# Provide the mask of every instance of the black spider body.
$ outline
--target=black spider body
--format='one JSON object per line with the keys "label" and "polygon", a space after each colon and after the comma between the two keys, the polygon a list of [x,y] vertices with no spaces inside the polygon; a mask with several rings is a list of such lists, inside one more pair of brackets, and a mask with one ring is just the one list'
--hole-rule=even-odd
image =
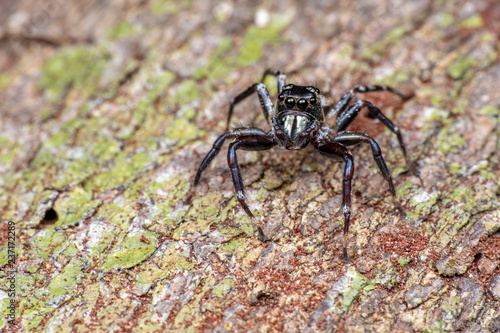
{"label": "black spider body", "polygon": [[[400,131],[379,109],[370,102],[365,100],[359,100],[354,103],[350,104],[356,93],[383,91],[389,91],[405,99],[409,97],[388,86],[382,85],[356,86],[343,96],[335,106],[329,110],[327,106],[323,105],[319,89],[311,86],[285,85],[285,75],[278,71],[267,70],[264,74],[261,81],[268,75],[275,75],[278,79],[278,97],[275,108],[272,103],[268,90],[262,82],[254,84],[234,98],[230,105],[227,122],[228,126],[235,106],[256,91],[265,117],[272,129],[266,133],[262,129],[255,127],[243,127],[230,130],[218,138],[211,149],[202,162],[195,177],[194,184],[199,182],[201,174],[220,151],[225,140],[229,138],[235,139],[230,143],[228,150],[228,162],[237,197],[244,210],[254,222],[254,217],[245,201],[244,188],[236,153],[238,149],[257,151],[270,149],[276,145],[288,150],[300,150],[311,144],[323,155],[334,158],[341,158],[345,163],[343,182],[343,198],[342,211],[345,219],[344,232],[344,255],[347,259],[347,234],[349,229],[351,212],[351,186],[354,170],[354,159],[347,147],[364,142],[370,144],[373,156],[381,172],[388,184],[391,194],[395,197],[395,191],[392,179],[389,171],[382,156],[380,148],[374,139],[364,133],[346,130],[363,108],[367,108],[371,115],[378,119],[397,136],[400,145],[406,160],[406,151]],[[257,230],[262,241],[266,239],[261,228],[257,226]],[[335,116],[333,128],[327,125],[326,121]]]}

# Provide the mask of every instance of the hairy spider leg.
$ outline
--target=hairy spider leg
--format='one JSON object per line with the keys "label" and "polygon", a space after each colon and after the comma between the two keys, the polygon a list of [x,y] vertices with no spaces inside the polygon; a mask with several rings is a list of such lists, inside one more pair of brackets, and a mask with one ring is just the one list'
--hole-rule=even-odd
{"label": "hairy spider leg", "polygon": [[348,93],[344,94],[337,104],[327,113],[326,117],[330,118],[337,114],[342,113],[348,106],[350,102],[356,93],[362,93],[373,92],[386,91],[390,92],[400,97],[404,102],[414,96],[411,94],[406,95],[395,89],[389,86],[383,85],[369,85],[365,86],[360,84],[360,86],[356,86],[350,89]]}
{"label": "hairy spider leg", "polygon": [[330,157],[335,157],[339,156],[344,160],[345,164],[343,179],[343,189],[342,196],[343,200],[342,209],[344,216],[345,223],[344,226],[344,232],[343,236],[344,246],[343,252],[345,260],[348,260],[347,249],[347,237],[349,229],[351,213],[351,196],[352,180],[354,172],[354,159],[348,149],[340,143],[336,142],[316,139],[313,142],[314,147],[323,155]]}
{"label": "hairy spider leg", "polygon": [[379,169],[382,174],[384,178],[388,183],[391,194],[395,196],[396,194],[394,186],[391,175],[387,167],[383,157],[381,153],[381,149],[375,140],[369,136],[363,133],[350,131],[346,131],[338,133],[334,138],[333,141],[340,143],[347,146],[356,145],[362,142],[365,143],[369,143],[371,147],[373,157],[377,164]]}
{"label": "hairy spider leg", "polygon": [[264,82],[267,76],[271,75],[277,77],[277,89],[279,94],[285,85],[286,75],[280,71],[270,69],[266,69],[263,74],[260,83],[255,83],[248,88],[244,91],[238,94],[231,102],[229,106],[228,115],[226,126],[226,131],[230,130],[229,129],[230,121],[232,117],[234,111],[234,107],[239,103],[252,94],[257,91],[261,106],[263,112],[266,120],[269,124],[269,115],[274,116],[275,114],[273,104],[271,100],[270,95],[266,87],[263,82]]}
{"label": "hairy spider leg", "polygon": [[381,110],[370,102],[365,100],[359,100],[352,105],[344,111],[339,113],[335,121],[335,127],[338,132],[344,131],[352,122],[359,114],[362,108],[366,107],[370,113],[372,115],[378,119],[390,130],[396,135],[407,165],[408,165],[407,153],[401,133],[398,127],[380,111]]}

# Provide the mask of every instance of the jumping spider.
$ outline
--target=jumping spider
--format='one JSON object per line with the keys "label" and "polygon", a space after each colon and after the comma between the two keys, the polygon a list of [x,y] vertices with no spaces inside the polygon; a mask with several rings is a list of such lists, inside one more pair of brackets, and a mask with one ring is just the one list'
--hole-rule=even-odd
{"label": "jumping spider", "polygon": [[[349,105],[356,93],[388,91],[406,100],[410,97],[388,86],[380,85],[356,86],[343,96],[332,109],[323,103],[323,99],[318,88],[311,86],[300,86],[292,84],[285,84],[285,75],[279,71],[265,70],[261,82],[269,75],[277,77],[279,94],[275,109],[266,86],[262,83],[256,83],[236,96],[230,104],[227,122],[226,133],[218,138],[210,151],[203,160],[195,176],[194,185],[198,184],[202,173],[220,151],[225,139],[234,139],[228,147],[228,163],[237,197],[242,207],[255,224],[255,218],[245,201],[244,187],[236,152],[239,149],[254,151],[268,150],[277,145],[282,149],[293,150],[304,149],[310,142],[321,154],[331,157],[341,158],[345,163],[343,179],[343,200],[342,209],[345,219],[343,241],[344,239],[344,257],[347,258],[347,238],[351,215],[351,183],[354,171],[354,159],[347,147],[361,143],[369,143],[378,167],[388,184],[392,197],[396,195],[391,175],[382,156],[380,148],[376,141],[363,132],[345,131],[365,106],[371,115],[379,120],[396,135],[406,161],[408,159],[400,130],[375,106],[369,101],[359,100]],[[255,92],[258,94],[264,116],[268,123],[270,118],[271,131],[266,132],[258,127],[242,127],[227,131],[234,106]],[[257,226],[259,237],[263,242],[266,238],[261,228]],[[329,126],[325,121],[335,116],[333,127]]]}

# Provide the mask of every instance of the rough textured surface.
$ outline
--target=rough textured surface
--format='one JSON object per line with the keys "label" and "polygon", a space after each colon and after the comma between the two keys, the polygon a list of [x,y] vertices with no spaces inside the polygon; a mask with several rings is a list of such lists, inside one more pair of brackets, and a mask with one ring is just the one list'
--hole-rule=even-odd
{"label": "rough textured surface", "polygon": [[[500,258],[500,140],[499,136],[500,6],[492,0],[438,2],[426,1],[351,2],[301,1],[178,1],[46,1],[13,1],[2,3],[0,34],[0,209],[2,221],[0,263],[7,263],[7,219],[17,223],[17,319],[14,327],[0,317],[0,328],[23,331],[170,331],[263,332],[267,331],[432,332],[454,331],[485,332],[500,330],[499,290]],[[188,196],[196,167],[224,126],[229,99],[255,81],[267,67],[288,71],[290,82],[313,84],[336,99],[355,84],[387,83],[416,96],[405,103],[385,92],[362,96],[374,102],[402,129],[414,169],[408,174],[395,137],[374,120],[362,115],[352,126],[375,136],[391,169],[405,216],[400,215],[367,147],[354,147],[355,164],[353,223],[349,237],[351,262],[342,261],[341,165],[310,150],[288,152],[277,149],[265,153],[239,153],[251,208],[271,240],[263,244],[255,237],[253,227],[235,199],[223,153],[204,174],[200,186]],[[236,108],[236,122],[265,126],[256,97]],[[0,290],[2,311],[6,311],[8,294]],[[275,80],[266,82],[275,94]]]}

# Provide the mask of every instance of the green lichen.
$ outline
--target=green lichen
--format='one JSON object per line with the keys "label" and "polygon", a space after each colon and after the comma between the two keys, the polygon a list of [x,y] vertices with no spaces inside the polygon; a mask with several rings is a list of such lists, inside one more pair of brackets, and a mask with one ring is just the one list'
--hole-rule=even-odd
{"label": "green lichen", "polygon": [[13,76],[12,78],[11,75],[10,75],[6,73],[1,73],[0,76],[0,90],[4,90],[13,80]]}
{"label": "green lichen", "polygon": [[58,101],[66,89],[72,88],[89,95],[96,93],[99,86],[98,84],[100,76],[108,57],[106,53],[101,50],[94,48],[90,48],[86,47],[64,48],[57,53],[42,66],[41,71],[40,79],[38,84],[40,88],[45,89],[51,101]]}
{"label": "green lichen", "polygon": [[113,27],[109,28],[107,32],[107,36],[112,39],[118,39],[120,38],[133,36],[138,34],[141,29],[136,25],[134,25],[130,22],[124,21],[119,23]]}
{"label": "green lichen", "polygon": [[146,285],[150,285],[159,279],[168,278],[176,274],[191,270],[195,264],[190,258],[190,250],[181,242],[173,241],[166,246],[164,245],[159,249],[157,253],[141,266],[141,269],[137,276],[137,286]]}
{"label": "green lichen", "polygon": [[424,327],[423,332],[426,333],[445,333],[449,332],[446,329],[446,322],[444,321],[436,321],[430,326],[428,326]]}
{"label": "green lichen", "polygon": [[191,102],[199,100],[200,96],[198,86],[196,82],[192,80],[184,80],[178,87],[172,91],[171,95],[171,101],[180,105],[187,103],[191,103]]}
{"label": "green lichen", "polygon": [[407,257],[403,258],[398,258],[397,260],[400,266],[404,266],[411,262],[412,258],[410,257]]}
{"label": "green lichen", "polygon": [[443,309],[444,315],[444,319],[447,320],[452,320],[456,318],[460,313],[461,312],[464,305],[459,296],[456,296],[456,295],[456,291],[451,293],[455,295],[451,295],[450,297],[445,298],[441,306],[442,311]]}
{"label": "green lichen", "polygon": [[465,19],[460,22],[460,26],[463,28],[478,28],[482,26],[483,26],[483,21],[482,17],[478,14],[475,14]]}
{"label": "green lichen", "polygon": [[452,78],[456,80],[461,79],[465,79],[469,78],[474,72],[474,68],[477,63],[477,60],[471,57],[464,57],[457,59],[447,67],[447,74]]}
{"label": "green lichen", "polygon": [[124,238],[115,245],[108,255],[103,265],[103,270],[107,271],[120,268],[131,268],[146,260],[156,249],[158,245],[158,237],[155,233],[135,230],[133,230],[128,232]]}
{"label": "green lichen", "polygon": [[34,249],[38,254],[41,258],[46,259],[55,252],[59,249],[61,249],[62,245],[69,240],[60,232],[58,232],[53,229],[47,229],[39,232],[33,237],[30,239],[34,246]]}
{"label": "green lichen", "polygon": [[239,239],[234,239],[228,243],[225,244],[220,247],[220,249],[224,252],[229,255],[233,253],[234,253],[234,251],[245,244],[247,240],[243,238]]}
{"label": "green lichen", "polygon": [[446,127],[438,134],[436,145],[437,145],[438,149],[442,154],[455,153],[459,153],[463,147],[465,147],[467,143],[465,139],[458,133],[454,132],[452,128]]}
{"label": "green lichen", "polygon": [[227,76],[231,70],[233,66],[228,66],[228,59],[225,54],[230,51],[233,46],[232,40],[227,37],[222,37],[219,41],[218,45],[214,52],[210,55],[204,65],[196,69],[193,73],[193,77],[196,79],[206,78],[215,79],[221,79]]}
{"label": "green lichen", "polygon": [[388,262],[383,262],[378,265],[376,270],[377,272],[375,278],[370,281],[370,283],[375,285],[377,284],[381,285],[385,288],[392,289],[400,280],[399,276],[395,267],[392,263]]}
{"label": "green lichen", "polygon": [[400,83],[406,82],[410,80],[411,75],[409,71],[404,69],[401,69],[388,76],[382,78],[375,83],[379,83],[391,86],[398,86],[402,84]]}
{"label": "green lichen", "polygon": [[228,278],[224,279],[217,285],[213,288],[212,293],[215,296],[221,298],[225,296],[230,290],[234,285],[235,281],[233,278]]}
{"label": "green lichen", "polygon": [[[93,224],[89,230],[89,240],[86,244],[89,250],[89,256],[94,257],[103,254],[106,249],[113,243],[120,233],[120,228],[106,223],[101,223],[97,224]],[[110,210],[106,210],[112,214]],[[118,217],[115,214],[114,218]]]}
{"label": "green lichen", "polygon": [[203,235],[207,234],[210,230],[210,228],[215,221],[211,220],[198,219],[195,223],[190,221],[183,223],[176,227],[172,235],[172,239],[176,240],[180,240],[190,236],[197,235]]}
{"label": "green lichen", "polygon": [[[179,331],[186,332],[196,332],[203,328],[203,325],[206,325],[206,321],[202,317],[198,315],[200,307],[202,309],[202,302],[206,302],[208,295],[209,290],[213,287],[215,280],[209,277],[204,279],[201,291],[195,294],[193,300],[187,305],[181,308],[174,321],[173,326],[175,329],[179,328]],[[226,284],[231,282],[226,282],[222,281]]]}
{"label": "green lichen", "polygon": [[117,227],[123,230],[126,230],[130,220],[136,216],[134,211],[130,205],[125,205],[127,206],[122,207],[116,204],[103,204],[99,209],[95,216],[103,218],[107,223]]}
{"label": "green lichen", "polygon": [[220,209],[219,206],[223,199],[222,195],[217,192],[210,192],[201,198],[197,198],[193,200],[191,208],[185,217],[186,220],[200,218],[206,218],[214,215],[218,213]]}
{"label": "green lichen", "polygon": [[201,131],[193,124],[185,118],[175,118],[169,127],[165,129],[166,138],[172,140],[176,139],[179,140],[183,140],[178,144],[181,145],[186,142],[194,139],[201,135]]}
{"label": "green lichen", "polygon": [[221,221],[225,221],[227,218],[230,211],[232,211],[233,208],[237,206],[237,199],[234,195],[221,211],[220,215],[220,219]]}
{"label": "green lichen", "polygon": [[96,200],[93,200],[93,193],[81,187],[75,187],[71,192],[61,195],[55,202],[53,209],[57,212],[59,219],[56,224],[58,226],[71,224],[80,220],[99,206],[100,202]]}
{"label": "green lichen", "polygon": [[361,291],[370,284],[370,280],[361,274],[356,271],[354,267],[348,267],[347,274],[348,284],[345,291],[343,293],[343,297],[341,303],[340,308],[343,312],[347,312],[350,308],[354,302],[356,298],[360,295]]}
{"label": "green lichen", "polygon": [[455,23],[455,18],[452,14],[448,13],[438,13],[436,16],[437,25],[442,28],[446,28],[450,26]]}
{"label": "green lichen", "polygon": [[268,196],[268,192],[269,193],[264,187],[261,187],[255,196],[255,200],[260,201],[265,201]]}
{"label": "green lichen", "polygon": [[1,136],[0,137],[0,164],[5,165],[7,165],[13,162],[19,153],[19,148],[17,144],[13,141],[8,138]]}
{"label": "green lichen", "polygon": [[114,166],[107,172],[94,176],[87,186],[90,188],[109,189],[124,185],[134,180],[137,176],[139,174],[151,164],[151,156],[146,153],[139,153],[129,157],[127,152],[119,152],[114,159]]}
{"label": "green lichen", "polygon": [[282,31],[291,21],[292,17],[283,15],[284,16],[274,17],[266,27],[261,28],[254,26],[250,26],[244,36],[243,41],[238,53],[236,60],[237,66],[248,66],[253,64],[259,60],[262,56],[263,50],[266,45],[273,44],[282,39]]}
{"label": "green lichen", "polygon": [[407,180],[402,184],[398,186],[397,185],[396,192],[398,197],[407,197],[412,189],[418,188],[417,187],[417,185],[416,185],[411,182]]}
{"label": "green lichen", "polygon": [[76,284],[82,280],[84,276],[83,271],[85,264],[81,259],[77,258],[70,261],[59,274],[56,274],[52,279],[48,287],[49,292],[52,297],[58,297],[72,294],[75,292],[75,288]]}
{"label": "green lichen", "polygon": [[406,25],[401,25],[397,26],[390,30],[384,35],[384,39],[371,45],[368,47],[363,48],[362,55],[364,59],[369,58],[373,59],[374,58],[379,57],[385,53],[386,53],[390,46],[399,43],[402,37],[414,28],[408,24]]}
{"label": "green lichen", "polygon": [[174,1],[170,0],[155,0],[150,3],[150,8],[152,13],[157,15],[164,14],[173,14],[178,12],[182,10],[188,10],[192,7],[191,1],[187,0],[178,0]]}
{"label": "green lichen", "polygon": [[465,174],[467,170],[466,166],[459,163],[451,163],[447,166],[449,167],[449,171],[451,174],[464,175],[466,175]]}
{"label": "green lichen", "polygon": [[472,215],[488,210],[491,208],[495,199],[495,194],[493,190],[484,187],[477,184],[474,188],[466,187],[455,187],[452,191],[442,194],[442,203],[445,205],[453,203],[452,207],[446,209],[440,214],[440,218],[436,227],[435,234],[431,237],[431,242],[435,241],[439,241],[441,247],[444,247],[450,243],[459,230],[468,224]]}
{"label": "green lichen", "polygon": [[422,192],[414,195],[410,198],[410,206],[415,208],[413,213],[420,217],[424,217],[430,214],[432,211],[437,209],[436,203],[440,198],[441,194],[439,191],[435,191],[431,193]]}
{"label": "green lichen", "polygon": [[494,124],[498,124],[496,123],[500,122],[500,108],[497,107],[492,105],[489,105],[479,110],[479,114],[485,115],[489,116],[490,121]]}

